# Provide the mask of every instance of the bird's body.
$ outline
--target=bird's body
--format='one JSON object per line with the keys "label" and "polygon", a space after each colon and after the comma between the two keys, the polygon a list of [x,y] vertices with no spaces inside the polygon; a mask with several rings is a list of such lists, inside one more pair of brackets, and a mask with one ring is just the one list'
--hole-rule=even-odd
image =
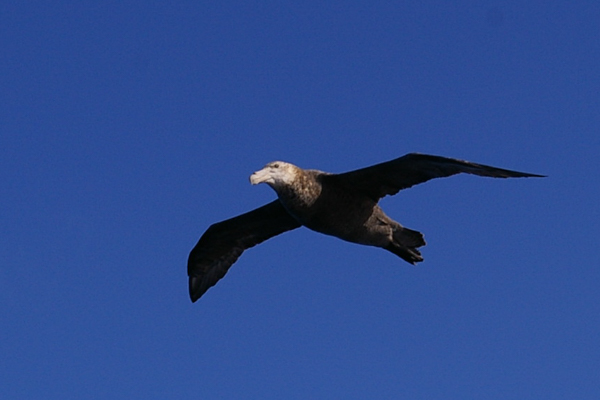
{"label": "bird's body", "polygon": [[[393,235],[394,231],[402,230],[401,225],[393,220],[385,214],[376,201],[365,194],[343,185],[337,181],[334,175],[314,170],[303,171],[299,169],[296,176],[307,175],[303,179],[299,179],[295,185],[287,185],[281,189],[277,189],[279,200],[287,211],[303,226],[315,231],[354,243],[385,248],[393,243]],[[283,162],[277,162],[282,168]]]}
{"label": "bird's body", "polygon": [[188,260],[189,287],[191,299],[195,301],[223,276],[244,250],[280,233],[303,226],[315,231],[355,243],[384,248],[412,264],[423,260],[418,248],[426,244],[421,233],[404,227],[386,215],[378,204],[380,198],[434,178],[450,176],[461,172],[490,177],[539,177],[539,175],[507,170],[444,157],[416,154],[409,154],[403,157],[369,167],[341,174],[332,174],[316,170],[304,170],[289,163],[278,161],[267,164],[263,169],[251,175],[250,180],[252,184],[266,183],[276,191],[278,199],[264,206],[234,218],[214,224],[206,231],[192,251]]}

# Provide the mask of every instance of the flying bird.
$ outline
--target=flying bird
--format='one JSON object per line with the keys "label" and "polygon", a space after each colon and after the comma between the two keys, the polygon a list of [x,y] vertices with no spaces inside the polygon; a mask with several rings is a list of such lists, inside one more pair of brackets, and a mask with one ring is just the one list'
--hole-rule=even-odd
{"label": "flying bird", "polygon": [[521,177],[544,177],[539,175],[498,168],[466,161],[438,156],[412,153],[393,160],[349,172],[336,174],[313,170],[306,170],[289,163],[280,161],[272,162],[250,176],[251,185],[266,183],[277,193],[278,199],[247,213],[211,225],[201,237],[191,252],[188,259],[189,293],[193,303],[223,277],[231,266],[245,250],[281,233],[304,226],[315,231],[355,243],[383,248],[412,264],[424,261],[418,248],[426,244],[422,233],[406,228],[386,215],[377,202],[386,195],[394,195],[400,191],[435,178],[447,177],[461,173],[498,178]]}

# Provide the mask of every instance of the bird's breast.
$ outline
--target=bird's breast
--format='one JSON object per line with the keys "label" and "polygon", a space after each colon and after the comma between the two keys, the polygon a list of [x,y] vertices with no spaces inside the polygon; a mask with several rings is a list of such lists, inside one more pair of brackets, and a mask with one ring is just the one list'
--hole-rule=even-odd
{"label": "bird's breast", "polygon": [[300,223],[308,228],[318,232],[338,237],[346,240],[355,241],[354,237],[360,234],[364,231],[364,227],[373,214],[376,205],[377,204],[369,199],[346,195],[344,192],[337,192],[330,195],[325,190],[313,204],[296,207],[291,207],[290,212]]}

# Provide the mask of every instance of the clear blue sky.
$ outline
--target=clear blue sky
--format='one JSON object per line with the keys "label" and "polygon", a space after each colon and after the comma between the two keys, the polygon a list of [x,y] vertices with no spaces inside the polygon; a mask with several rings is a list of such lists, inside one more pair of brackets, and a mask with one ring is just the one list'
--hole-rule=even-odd
{"label": "clear blue sky", "polygon": [[[157,2],[25,1],[0,4],[0,245],[0,396],[4,399],[185,399],[600,399],[599,153],[600,147],[600,3],[596,1],[427,1],[313,2],[281,1]],[[266,186],[250,187],[248,175],[276,158],[307,167],[341,173],[415,151],[461,158],[496,166],[549,175],[546,179],[500,180],[463,176],[429,182],[382,201],[389,216],[426,235],[425,262],[414,268],[386,251],[354,245],[302,229],[284,234],[246,252],[223,279],[194,305],[187,296],[186,256],[208,225],[270,202],[275,194]]]}

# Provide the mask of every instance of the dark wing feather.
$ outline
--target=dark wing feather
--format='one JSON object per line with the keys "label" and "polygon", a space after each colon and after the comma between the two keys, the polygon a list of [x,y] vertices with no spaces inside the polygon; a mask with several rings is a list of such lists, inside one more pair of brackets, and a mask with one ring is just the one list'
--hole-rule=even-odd
{"label": "dark wing feather", "polygon": [[281,233],[300,227],[299,223],[286,211],[278,199],[259,208],[227,220],[213,224],[207,229],[191,252],[188,259],[188,269],[190,297],[193,303],[199,298],[211,287],[226,274],[231,265],[239,258],[243,251]]}
{"label": "dark wing feather", "polygon": [[394,195],[399,191],[435,178],[447,177],[461,173],[467,173],[481,176],[501,178],[516,177],[543,177],[539,175],[513,171],[446,157],[412,153],[393,160],[350,172],[331,175],[327,178],[334,180],[339,184],[359,190],[367,194],[375,200],[379,199],[387,195]]}

